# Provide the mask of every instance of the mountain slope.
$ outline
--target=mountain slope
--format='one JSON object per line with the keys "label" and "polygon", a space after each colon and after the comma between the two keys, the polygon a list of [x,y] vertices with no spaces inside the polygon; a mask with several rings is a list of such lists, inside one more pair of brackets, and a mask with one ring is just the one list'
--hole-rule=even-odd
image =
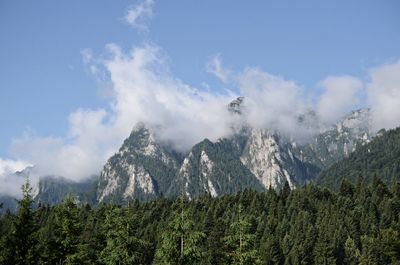
{"label": "mountain slope", "polygon": [[250,129],[247,137],[247,141],[241,156],[241,160],[246,167],[258,178],[265,188],[282,188],[286,180],[292,188],[304,183],[313,177],[318,173],[318,169],[311,165],[301,161],[294,155],[292,146],[286,139],[277,133],[273,133],[266,130],[258,129]]}
{"label": "mountain slope", "polygon": [[115,200],[119,202],[125,199],[132,198],[136,198],[140,200],[145,200],[157,198],[162,193],[166,193],[172,180],[175,175],[180,163],[180,158],[178,154],[166,147],[156,142],[153,133],[142,124],[138,124],[133,130],[130,135],[124,142],[118,152],[109,159],[103,169],[100,175],[97,191],[97,198],[98,202],[110,200]]}
{"label": "mountain slope", "polygon": [[58,177],[50,176],[41,179],[38,184],[34,191],[34,200],[43,204],[55,205],[61,203],[68,193],[71,193],[78,202],[82,203],[95,204],[96,202],[96,190],[98,179],[97,175],[83,181],[77,182],[72,181],[64,178]]}
{"label": "mountain slope", "polygon": [[359,109],[361,110],[354,111],[342,120],[326,129],[321,130],[321,133],[317,134],[312,140],[303,144],[298,144],[294,151],[299,158],[303,161],[312,164],[322,170],[330,166],[336,162],[350,155],[355,150],[357,146],[365,144],[369,142],[374,134],[374,133],[371,129],[371,118],[369,109]]}
{"label": "mountain slope", "polygon": [[240,160],[239,155],[232,145],[230,141],[226,139],[220,140],[214,143],[206,139],[195,145],[185,159],[171,187],[169,194],[175,196],[184,192],[187,197],[192,198],[202,194],[208,193],[215,197],[224,194],[232,194],[250,187],[257,190],[263,190],[263,187],[254,175],[244,166]]}
{"label": "mountain slope", "polygon": [[347,178],[348,180],[355,181],[357,177],[362,176],[367,180],[371,180],[375,174],[385,181],[390,182],[394,180],[400,180],[400,128],[380,133],[369,143],[362,146],[358,146],[354,152],[347,158],[334,164],[329,168],[325,170],[318,176],[317,183],[326,186],[333,188],[337,188],[343,178]]}

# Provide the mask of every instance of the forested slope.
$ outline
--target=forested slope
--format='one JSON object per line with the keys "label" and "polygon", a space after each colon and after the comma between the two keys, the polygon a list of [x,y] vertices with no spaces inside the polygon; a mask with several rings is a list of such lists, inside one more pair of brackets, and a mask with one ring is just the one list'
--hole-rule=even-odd
{"label": "forested slope", "polygon": [[388,183],[398,180],[400,180],[400,128],[384,132],[375,137],[370,143],[360,146],[347,158],[338,162],[320,174],[317,179],[317,183],[323,186],[338,189],[342,179],[345,178],[353,182],[360,176],[364,177],[367,181],[371,181],[374,176],[379,176],[384,181]]}

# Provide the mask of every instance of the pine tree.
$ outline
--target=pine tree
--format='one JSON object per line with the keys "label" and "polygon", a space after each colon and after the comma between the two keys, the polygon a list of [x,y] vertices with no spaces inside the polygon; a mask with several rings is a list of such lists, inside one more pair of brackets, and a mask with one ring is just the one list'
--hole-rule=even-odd
{"label": "pine tree", "polygon": [[195,224],[187,209],[184,208],[184,200],[182,196],[180,199],[180,211],[175,215],[170,223],[167,231],[163,233],[161,242],[157,249],[156,254],[155,264],[169,264],[174,265],[199,264],[203,264],[206,262],[205,237],[205,233],[196,229]]}
{"label": "pine tree", "polygon": [[255,247],[255,235],[251,231],[251,224],[242,211],[242,206],[243,205],[239,204],[237,216],[233,222],[230,227],[229,235],[225,237],[225,241],[228,248],[227,258],[228,258],[230,264],[237,265],[241,265],[260,264],[260,258],[257,250]]}
{"label": "pine tree", "polygon": [[149,246],[149,243],[136,237],[132,224],[126,215],[122,209],[116,206],[112,206],[107,213],[104,225],[106,244],[105,248],[100,252],[100,261],[107,265],[114,265],[118,264],[125,265],[136,265],[147,264],[146,255],[145,256],[146,250]]}
{"label": "pine tree", "polygon": [[353,265],[359,264],[360,260],[360,255],[361,257],[360,251],[357,247],[354,241],[351,237],[348,237],[345,243],[345,264],[351,265],[355,264]]}
{"label": "pine tree", "polygon": [[15,219],[13,223],[12,237],[13,251],[15,260],[14,263],[16,265],[24,265],[35,264],[35,258],[34,247],[36,242],[34,234],[36,230],[36,224],[34,218],[34,214],[32,208],[33,204],[32,193],[32,189],[29,182],[28,178],[25,183],[22,187],[22,192],[23,196],[22,199],[18,201],[18,211]]}
{"label": "pine tree", "polygon": [[62,203],[55,208],[55,216],[56,220],[55,229],[56,243],[59,247],[59,254],[58,252],[59,259],[58,264],[78,264],[75,256],[78,251],[79,237],[81,233],[82,227],[82,221],[79,215],[79,209],[76,204],[71,194],[69,193]]}

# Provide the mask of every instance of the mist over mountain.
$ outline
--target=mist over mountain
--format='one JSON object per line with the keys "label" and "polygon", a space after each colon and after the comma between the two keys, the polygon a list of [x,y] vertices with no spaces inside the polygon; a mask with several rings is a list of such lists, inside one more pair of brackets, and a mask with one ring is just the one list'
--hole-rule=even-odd
{"label": "mist over mountain", "polygon": [[[397,103],[400,99],[397,94],[398,75],[400,71],[399,62],[378,67],[370,71],[371,79],[365,82],[348,76],[329,77],[320,83],[322,93],[318,95],[307,95],[304,89],[293,81],[264,71],[256,67],[248,67],[238,72],[225,68],[219,55],[212,59],[207,67],[208,71],[216,75],[226,85],[227,89],[214,91],[192,87],[172,75],[167,62],[168,58],[160,47],[148,45],[134,48],[127,53],[114,43],[107,46],[108,55],[96,58],[91,50],[85,50],[82,55],[89,69],[97,69],[93,73],[96,78],[109,76],[109,107],[97,109],[79,109],[71,113],[68,119],[69,125],[68,133],[63,137],[41,137],[29,132],[13,140],[10,148],[12,156],[17,159],[8,161],[26,161],[35,166],[35,174],[31,174],[33,180],[38,180],[41,176],[56,175],[75,181],[82,181],[93,175],[98,175],[108,158],[116,152],[121,143],[129,134],[135,124],[142,123],[149,127],[159,143],[165,143],[181,153],[186,153],[197,143],[206,138],[213,142],[223,138],[228,138],[233,134],[232,127],[239,127],[245,124],[253,128],[275,132],[299,142],[310,141],[316,135],[340,121],[357,105],[362,104],[362,97],[367,97],[371,113],[371,133],[377,132],[383,125],[387,129],[397,127],[399,119]],[[231,115],[226,105],[239,95],[245,97],[241,109],[241,115]],[[391,98],[392,103],[383,106],[379,98]],[[19,188],[19,183],[15,185],[4,173],[0,178]],[[388,77],[385,82],[381,81],[384,76]]]}
{"label": "mist over mountain", "polygon": [[[236,53],[222,53],[225,47],[238,45],[242,40],[214,47],[214,43],[206,42],[214,48],[205,49],[197,43],[190,43],[198,48],[194,54],[208,52],[206,57],[186,59],[197,62],[182,60],[181,53],[194,47],[179,48],[185,41],[169,46],[150,38],[152,20],[156,17],[156,2],[150,1],[141,1],[126,10],[119,20],[137,33],[136,42],[126,37],[131,34],[123,34],[124,43],[114,35],[120,25],[112,30],[112,34],[100,44],[96,42],[85,47],[72,45],[75,53],[80,50],[80,67],[92,80],[103,102],[85,105],[87,98],[63,110],[65,125],[57,134],[51,129],[41,130],[25,121],[26,129],[20,135],[12,133],[6,158],[0,158],[0,181],[5,183],[0,192],[17,195],[21,180],[12,175],[30,165],[35,167],[30,173],[31,181],[37,184],[43,176],[57,176],[75,182],[82,182],[94,175],[99,175],[109,158],[118,151],[122,143],[137,124],[144,124],[159,145],[168,146],[184,158],[195,145],[206,139],[216,144],[220,139],[231,139],[243,126],[253,129],[253,139],[270,137],[272,142],[289,142],[278,148],[279,152],[295,154],[296,159],[281,158],[295,168],[300,168],[296,158],[321,168],[332,163],[349,151],[355,143],[347,139],[344,132],[341,140],[346,146],[334,144],[324,147],[333,141],[328,137],[335,137],[336,125],[345,119],[349,113],[358,109],[369,109],[369,125],[367,138],[383,128],[388,129],[397,127],[400,122],[400,61],[393,56],[370,61],[367,65],[336,69],[326,66],[339,59],[335,55],[330,60],[318,61],[311,79],[301,77],[305,69],[304,65],[310,58],[304,57],[300,64],[294,64],[296,56],[288,56],[301,52],[273,54],[284,47],[296,49],[297,45],[279,45],[272,49],[270,45],[278,43],[268,39],[267,45],[258,51],[240,46]],[[185,62],[185,69],[193,66],[192,75],[202,77],[193,80],[175,69],[177,63]],[[225,106],[240,96],[245,99],[240,102],[240,115],[232,115],[232,111]],[[78,97],[87,93],[78,82],[64,91],[74,91]],[[314,45],[318,49],[323,46],[312,42],[302,49],[310,49],[311,57],[316,55]],[[51,86],[62,87],[71,80],[65,74],[56,75],[65,81]],[[241,161],[254,170],[254,160],[241,156]],[[59,109],[56,102],[62,103],[64,98],[54,98],[53,112]],[[24,93],[37,99],[26,103],[44,100],[35,93]],[[20,76],[8,65],[3,69],[11,72],[10,76]],[[296,148],[316,140],[319,143],[300,149]],[[43,76],[39,78],[34,75],[35,71],[25,71],[35,79],[48,79]],[[68,69],[73,72],[78,69],[68,61]],[[11,87],[15,82],[9,80],[3,87]],[[187,23],[180,23],[170,28],[185,26]],[[25,83],[22,87],[30,87],[36,84]],[[52,127],[50,120],[42,127]],[[173,37],[174,42],[186,34]],[[264,147],[268,146],[267,141],[261,140]],[[231,64],[231,60],[239,59],[236,64]],[[231,23],[239,23],[235,16]],[[59,117],[56,126],[64,120]],[[347,23],[341,34],[349,28]],[[43,108],[48,104],[35,104]],[[33,70],[37,69],[37,65],[30,65]],[[252,23],[241,19],[240,23]],[[257,34],[257,38],[269,34]],[[47,54],[47,50],[42,50],[40,54]],[[256,57],[261,59],[254,61],[250,57]],[[340,154],[334,155],[335,147]],[[10,48],[20,47],[14,43]],[[28,113],[32,120],[38,119]],[[264,15],[260,19],[271,19]],[[388,40],[385,45],[394,44]],[[102,18],[98,23],[106,23]],[[289,32],[296,27],[288,27]],[[356,46],[355,51],[363,50]],[[271,55],[264,58],[263,53]],[[279,35],[279,39],[288,34]],[[319,68],[326,68],[320,73]],[[65,92],[64,96],[72,96]],[[57,50],[58,55],[64,55]],[[104,25],[103,29],[110,29]]]}

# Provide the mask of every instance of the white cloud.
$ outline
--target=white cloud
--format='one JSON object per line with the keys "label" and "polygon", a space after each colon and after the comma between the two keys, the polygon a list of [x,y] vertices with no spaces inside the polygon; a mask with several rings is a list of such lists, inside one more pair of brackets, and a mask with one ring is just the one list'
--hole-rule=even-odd
{"label": "white cloud", "polygon": [[3,159],[0,158],[0,195],[5,195],[18,197],[21,193],[21,187],[26,178],[15,175],[15,172],[21,171],[32,164],[24,161],[19,160]]}
{"label": "white cloud", "polygon": [[368,102],[372,110],[373,123],[376,130],[383,128],[389,129],[400,126],[400,61],[396,62],[397,63],[388,64],[375,68],[370,71],[370,81],[367,85]]}
{"label": "white cloud", "polygon": [[265,128],[278,131],[292,137],[304,138],[312,132],[301,126],[298,121],[300,115],[304,114],[310,107],[303,98],[303,89],[293,81],[287,80],[283,77],[271,74],[256,67],[247,67],[242,71],[237,73],[225,68],[219,55],[217,55],[210,60],[206,66],[207,71],[213,74],[224,83],[233,85],[240,91],[240,95],[245,97],[244,104],[245,109],[243,113],[245,122],[254,127],[261,128]]}
{"label": "white cloud", "polygon": [[345,115],[349,113],[359,102],[360,92],[362,92],[362,88],[363,86],[362,81],[354,77],[348,76],[329,76],[324,80],[319,83],[324,88],[324,92],[322,94],[319,99],[316,107],[316,111],[321,120],[327,124],[331,124],[337,121]]}
{"label": "white cloud", "polygon": [[117,116],[116,126],[129,128],[139,120],[156,128],[161,138],[166,141],[171,141],[179,150],[186,150],[194,143],[206,137],[214,140],[228,132],[228,121],[226,105],[234,95],[229,93],[223,94],[216,94],[204,91],[188,86],[178,79],[172,77],[168,70],[165,59],[158,47],[150,46],[136,48],[128,54],[124,54],[113,46],[111,60],[106,61],[105,65],[111,77],[111,81],[114,85],[115,97],[113,108]]}
{"label": "white cloud", "polygon": [[134,6],[128,9],[127,13],[124,18],[125,22],[129,24],[133,27],[141,31],[148,31],[148,25],[150,20],[153,16],[154,15],[153,11],[154,5],[155,4],[154,0],[143,0],[141,1],[140,1]]}
{"label": "white cloud", "polygon": [[305,112],[307,107],[302,99],[302,90],[294,81],[286,80],[282,77],[273,75],[256,68],[248,68],[238,75],[238,80],[241,93],[245,98],[246,116],[247,122],[254,127],[262,128],[266,128],[278,131],[290,136],[294,136],[293,132],[295,127],[299,127],[296,133],[298,137],[301,129],[298,123],[299,116]]}
{"label": "white cloud", "polygon": [[0,158],[0,176],[7,174],[14,173],[18,171],[21,171],[26,168],[26,167],[31,165],[30,163],[23,161],[19,160],[3,159]]}
{"label": "white cloud", "polygon": [[227,83],[231,81],[232,76],[232,72],[229,70],[223,67],[222,64],[221,56],[219,54],[214,56],[213,56],[210,61],[206,64],[206,71],[214,75],[224,83]]}

